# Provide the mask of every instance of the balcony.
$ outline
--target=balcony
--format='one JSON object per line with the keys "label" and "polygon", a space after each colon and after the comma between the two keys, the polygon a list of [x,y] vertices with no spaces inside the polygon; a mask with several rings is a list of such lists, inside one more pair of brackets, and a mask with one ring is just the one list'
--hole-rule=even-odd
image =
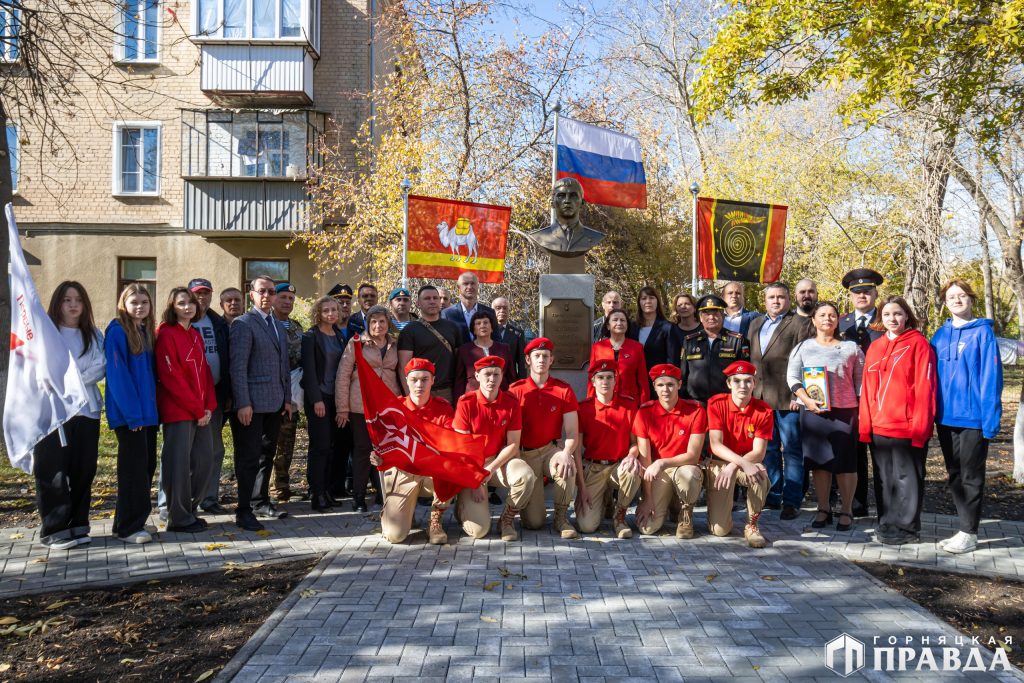
{"label": "balcony", "polygon": [[183,110],[182,115],[182,174],[185,184],[183,224],[186,230],[210,234],[222,234],[226,232],[267,233],[296,232],[310,228],[305,211],[308,201],[305,183],[311,169],[320,167],[319,139],[324,129],[327,115],[309,110],[276,112],[251,111]]}
{"label": "balcony", "polygon": [[193,0],[193,22],[191,38],[201,49],[200,87],[213,100],[234,106],[258,101],[262,106],[308,104],[313,102],[313,70],[315,60],[319,58],[320,27],[320,0]]}

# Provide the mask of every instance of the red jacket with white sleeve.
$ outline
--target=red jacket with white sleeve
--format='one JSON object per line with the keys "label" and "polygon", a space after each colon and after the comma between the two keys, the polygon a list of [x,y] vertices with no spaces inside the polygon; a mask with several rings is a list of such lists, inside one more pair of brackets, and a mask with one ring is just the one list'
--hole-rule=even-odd
{"label": "red jacket with white sleeve", "polygon": [[157,380],[157,407],[161,423],[168,423],[202,419],[206,410],[212,411],[217,407],[212,373],[207,363],[203,341],[198,331],[191,327],[185,329],[179,324],[169,325],[165,323],[158,327],[154,351]]}
{"label": "red jacket with white sleeve", "polygon": [[887,333],[870,344],[865,358],[859,415],[859,434],[861,442],[870,442],[872,434],[894,438],[910,439],[914,447],[923,447],[931,436],[936,409],[936,390],[937,386],[935,354],[927,339],[918,331],[910,329],[891,340]]}

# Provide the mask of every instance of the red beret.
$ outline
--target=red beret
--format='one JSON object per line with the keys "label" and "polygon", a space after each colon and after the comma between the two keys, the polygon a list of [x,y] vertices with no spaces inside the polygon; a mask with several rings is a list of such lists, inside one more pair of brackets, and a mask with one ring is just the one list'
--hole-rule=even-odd
{"label": "red beret", "polygon": [[503,370],[505,366],[505,362],[503,358],[498,356],[488,355],[476,361],[474,365],[475,370],[480,370],[493,367],[496,367]]}
{"label": "red beret", "polygon": [[658,378],[667,376],[676,379],[677,381],[681,381],[681,369],[671,364],[659,364],[652,367],[649,372],[649,375],[652,382],[658,379]]}
{"label": "red beret", "polygon": [[407,375],[414,371],[429,371],[432,375],[436,374],[436,369],[434,364],[428,360],[423,358],[413,358],[405,365],[405,374]]}
{"label": "red beret", "polygon": [[597,373],[606,371],[617,372],[617,361],[610,359],[604,359],[606,360],[601,360],[596,363],[591,365],[589,371],[589,376],[592,377]]}
{"label": "red beret", "polygon": [[737,374],[754,375],[756,374],[756,368],[751,362],[739,360],[732,363],[724,369],[723,374],[727,377],[732,376]]}
{"label": "red beret", "polygon": [[525,355],[529,355],[533,350],[547,350],[553,352],[554,348],[553,342],[549,339],[544,337],[538,337],[527,344],[525,348]]}

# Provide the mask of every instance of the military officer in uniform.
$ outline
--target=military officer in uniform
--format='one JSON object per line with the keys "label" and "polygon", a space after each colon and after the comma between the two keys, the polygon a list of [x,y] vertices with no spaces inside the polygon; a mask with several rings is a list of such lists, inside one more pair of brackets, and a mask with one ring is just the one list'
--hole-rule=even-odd
{"label": "military officer in uniform", "polygon": [[[838,325],[839,334],[846,340],[855,341],[865,354],[870,344],[884,334],[881,330],[871,329],[871,325],[880,320],[876,306],[878,295],[877,287],[883,283],[883,276],[874,270],[867,268],[857,268],[847,273],[842,280],[843,287],[849,291],[850,302],[854,310],[840,318]],[[869,514],[867,493],[868,469],[868,443],[858,443],[858,475],[852,510],[854,516],[861,517]],[[881,485],[877,467],[873,467],[876,506],[881,506]],[[878,510],[879,517],[882,511]]]}
{"label": "military officer in uniform", "polygon": [[724,369],[738,360],[749,360],[749,348],[746,338],[723,327],[726,304],[718,295],[706,295],[699,300],[697,306],[699,318],[703,328],[685,337],[680,360],[685,397],[706,404],[713,395],[729,392]]}

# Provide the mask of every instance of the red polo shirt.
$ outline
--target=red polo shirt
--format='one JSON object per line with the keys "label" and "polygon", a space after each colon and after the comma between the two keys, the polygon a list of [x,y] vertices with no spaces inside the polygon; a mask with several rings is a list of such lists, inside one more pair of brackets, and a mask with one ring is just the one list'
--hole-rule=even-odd
{"label": "red polo shirt", "polygon": [[647,438],[651,444],[651,459],[671,458],[686,453],[690,436],[705,434],[707,430],[707,417],[704,409],[698,402],[680,398],[675,407],[667,412],[657,400],[649,401],[640,408],[635,417],[633,424],[633,434],[640,438]]}
{"label": "red polo shirt", "polygon": [[718,430],[723,432],[723,444],[741,456],[747,453],[753,448],[753,438],[772,439],[774,420],[772,408],[764,401],[752,397],[749,404],[742,408],[737,407],[730,394],[718,394],[709,399],[707,406],[708,430]]}
{"label": "red polo shirt", "polygon": [[452,423],[454,415],[454,411],[448,402],[432,395],[425,406],[419,407],[414,404],[408,396],[402,399],[406,407],[422,419],[426,421],[448,429],[452,429]]}
{"label": "red polo shirt", "polygon": [[562,418],[566,414],[578,411],[578,403],[570,384],[549,376],[543,387],[538,387],[530,376],[512,384],[509,391],[517,400],[521,409],[524,428],[522,439],[522,449],[527,450],[537,449],[561,438],[562,432]]}
{"label": "red polo shirt", "polygon": [[[616,360],[617,366],[615,389],[614,394],[632,397],[642,404],[650,398],[649,390],[650,384],[643,346],[636,340],[626,339],[616,355],[610,339],[604,339],[592,345],[590,361],[591,368],[602,360]],[[588,397],[593,397],[595,393],[592,383],[588,383]]]}
{"label": "red polo shirt", "polygon": [[507,431],[522,430],[522,415],[519,404],[509,392],[500,390],[495,400],[488,402],[478,390],[459,397],[452,426],[456,430],[467,432],[471,434],[482,434],[486,436],[486,448],[485,453],[487,458],[493,457],[504,448],[507,442]]}
{"label": "red polo shirt", "polygon": [[579,423],[584,449],[583,457],[588,460],[617,461],[623,459],[629,451],[631,427],[636,411],[636,404],[629,397],[613,397],[611,404],[603,404],[595,397],[579,403]]}

